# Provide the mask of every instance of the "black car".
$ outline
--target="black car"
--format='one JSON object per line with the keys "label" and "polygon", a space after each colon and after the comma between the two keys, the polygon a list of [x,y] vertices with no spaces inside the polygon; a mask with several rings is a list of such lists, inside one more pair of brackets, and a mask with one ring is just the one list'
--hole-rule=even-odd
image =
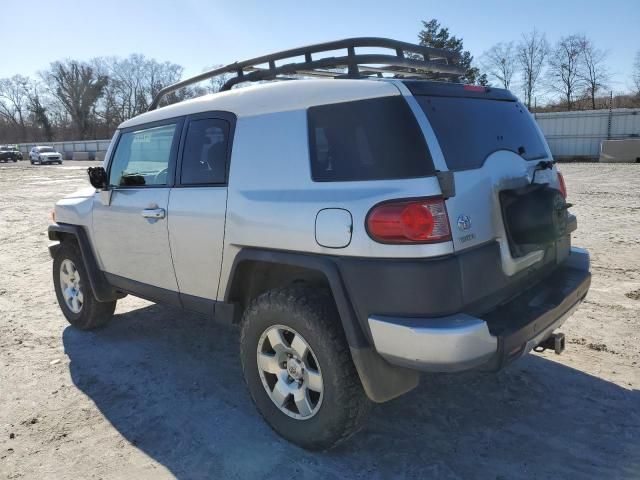
{"label": "black car", "polygon": [[18,149],[14,146],[10,145],[2,145],[0,148],[0,162],[6,162],[11,161],[16,162],[20,159],[22,159],[22,155]]}

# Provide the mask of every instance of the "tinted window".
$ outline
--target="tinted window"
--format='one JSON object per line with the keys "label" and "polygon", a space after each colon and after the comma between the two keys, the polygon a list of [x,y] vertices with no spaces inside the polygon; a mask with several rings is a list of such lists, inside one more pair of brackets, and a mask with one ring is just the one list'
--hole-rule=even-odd
{"label": "tinted window", "polygon": [[509,150],[519,154],[525,159],[530,160],[546,156],[546,151],[532,117],[525,107],[518,102],[455,97],[417,96],[416,98],[427,116],[434,130],[449,169],[456,170],[479,168],[490,154],[498,150]]}
{"label": "tinted window", "polygon": [[213,119],[192,120],[189,124],[186,136],[182,161],[181,184],[207,184],[224,183],[226,179],[226,161],[227,157],[229,124],[225,121]]}
{"label": "tinted window", "polygon": [[49,153],[54,152],[54,149],[50,147],[43,147],[39,149],[40,154],[41,153]]}
{"label": "tinted window", "polygon": [[403,98],[398,96],[372,99],[312,107],[308,109],[309,133],[312,178],[316,181],[345,181],[411,178],[432,175],[434,170],[431,158],[421,131],[409,107]]}
{"label": "tinted window", "polygon": [[171,151],[176,124],[171,124],[147,129],[123,133],[120,137],[111,165],[109,179],[110,185],[121,186],[166,185],[168,177],[168,173]]}

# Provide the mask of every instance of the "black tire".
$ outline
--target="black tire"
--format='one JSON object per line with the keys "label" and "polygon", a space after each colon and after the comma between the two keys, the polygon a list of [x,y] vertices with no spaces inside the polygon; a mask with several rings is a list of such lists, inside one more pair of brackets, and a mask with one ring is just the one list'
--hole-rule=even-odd
{"label": "black tire", "polygon": [[[240,345],[242,367],[247,386],[259,412],[270,426],[281,436],[303,448],[311,450],[325,450],[346,439],[361,428],[372,405],[364,392],[357,372],[351,358],[349,349],[333,299],[327,291],[303,285],[271,290],[255,298],[246,309],[242,319]],[[301,335],[311,348],[322,373],[323,385],[323,397],[318,411],[308,419],[293,418],[282,412],[272,401],[263,385],[257,365],[257,350],[260,337],[270,327],[276,325],[288,327]]]}
{"label": "black tire", "polygon": [[[60,307],[68,322],[75,327],[82,330],[92,330],[103,326],[112,318],[116,305],[116,301],[104,302],[99,302],[94,296],[88,280],[89,278],[83,262],[80,250],[76,242],[68,240],[63,241],[55,256],[53,263],[53,279],[56,296]],[[73,312],[67,304],[64,298],[61,286],[60,273],[62,262],[67,259],[73,262],[79,274],[80,280],[80,288],[83,294],[83,303],[78,313]]]}

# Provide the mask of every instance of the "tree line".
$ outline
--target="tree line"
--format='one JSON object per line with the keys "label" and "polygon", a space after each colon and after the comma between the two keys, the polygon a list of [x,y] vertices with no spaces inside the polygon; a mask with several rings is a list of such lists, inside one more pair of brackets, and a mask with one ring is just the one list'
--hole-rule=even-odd
{"label": "tree line", "polygon": [[[85,61],[70,59],[55,61],[33,78],[21,75],[0,79],[0,143],[50,142],[58,140],[109,139],[120,123],[147,110],[154,96],[164,87],[181,80],[184,69],[181,65],[148,58],[141,54],[133,54],[126,58],[102,57]],[[464,49],[463,39],[453,34],[435,19],[423,21],[417,40],[422,45],[453,50],[458,54],[458,63],[466,71],[459,81],[466,83],[488,85],[510,89],[520,95],[530,110],[556,109],[562,110],[608,108],[610,99],[605,95],[612,82],[612,75],[607,64],[607,52],[600,49],[585,35],[575,34],[562,37],[553,45],[549,44],[544,34],[536,30],[523,34],[519,40],[498,43],[482,54],[477,62],[469,51]],[[226,79],[215,78],[199,86],[186,88],[167,96],[165,102],[170,103],[219,90]],[[618,96],[618,106],[640,106],[640,50],[634,59],[630,93]],[[536,105],[538,96],[547,100],[544,105]]]}

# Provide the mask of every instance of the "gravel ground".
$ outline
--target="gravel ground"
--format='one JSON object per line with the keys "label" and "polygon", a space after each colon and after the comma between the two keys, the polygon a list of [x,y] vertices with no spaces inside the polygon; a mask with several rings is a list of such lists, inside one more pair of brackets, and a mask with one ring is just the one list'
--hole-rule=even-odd
{"label": "gravel ground", "polygon": [[571,164],[562,166],[580,226],[573,243],[591,249],[594,275],[591,291],[585,303],[564,327],[569,346],[564,354],[530,354],[500,374],[425,375],[420,387],[405,396],[375,408],[365,429],[349,441],[328,453],[311,454],[290,445],[272,433],[254,409],[244,385],[239,364],[236,330],[213,325],[204,318],[130,297],[119,302],[114,321],[98,332],[80,332],[68,326],[58,308],[52,286],[46,231],[52,205],[61,196],[87,184],[84,162],[67,162],[62,166],[33,166],[22,162],[0,166],[0,331],[0,478],[68,479],[89,478],[324,478],[494,478],[640,478],[640,165]]}

